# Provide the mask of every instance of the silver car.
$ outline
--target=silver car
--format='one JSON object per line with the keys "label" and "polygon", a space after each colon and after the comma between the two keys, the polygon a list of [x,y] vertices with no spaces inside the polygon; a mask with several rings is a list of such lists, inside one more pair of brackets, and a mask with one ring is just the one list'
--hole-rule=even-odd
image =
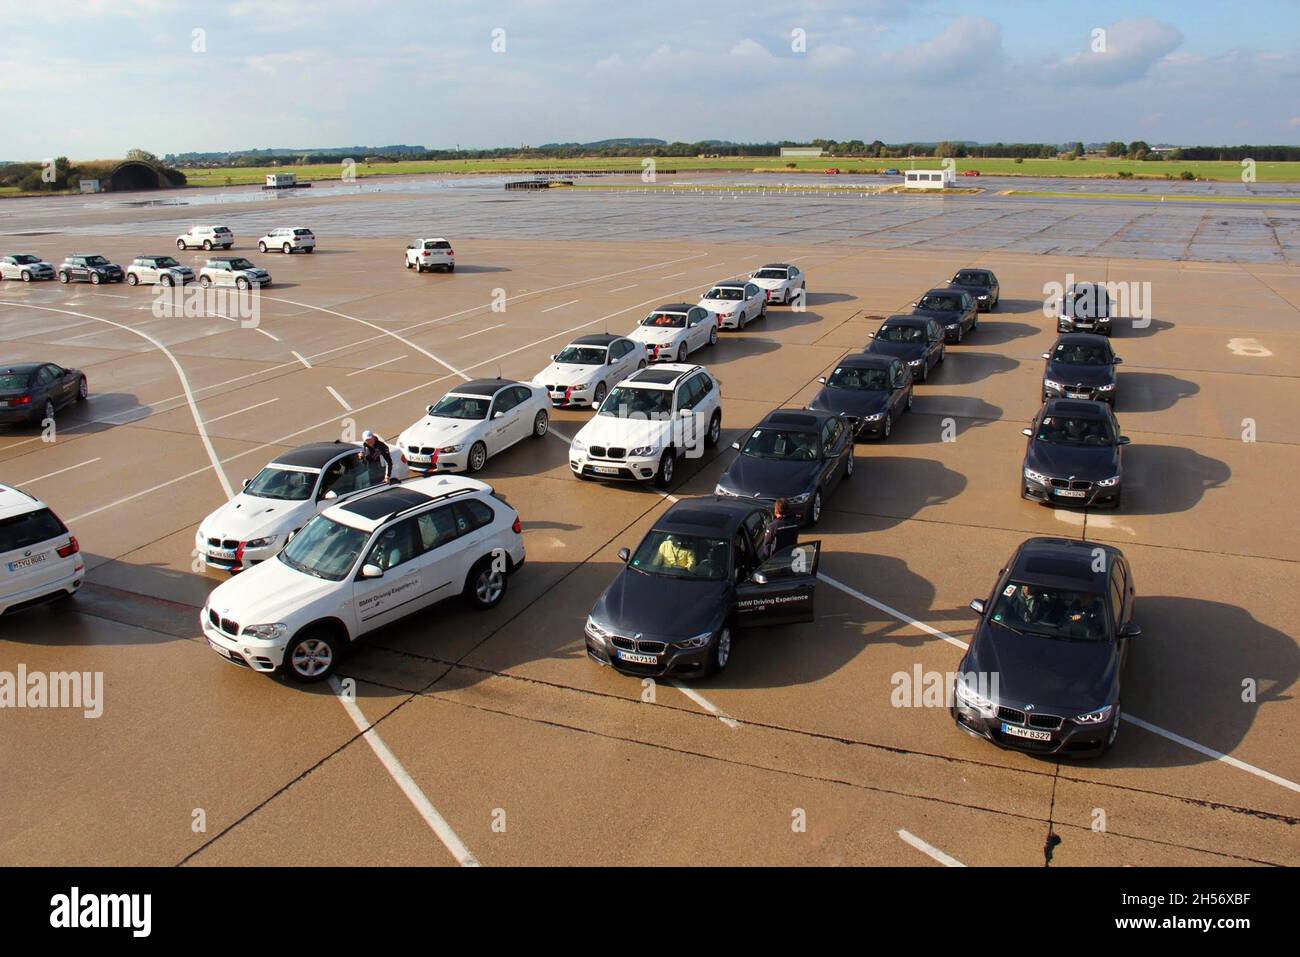
{"label": "silver car", "polygon": [[182,285],[195,280],[195,274],[192,268],[178,262],[175,258],[168,255],[137,256],[126,269],[126,280],[129,285],[150,284],[159,284],[165,286]]}
{"label": "silver car", "polygon": [[242,290],[254,286],[266,286],[271,284],[271,276],[267,270],[256,266],[244,257],[232,256],[210,258],[199,272],[198,280],[201,286],[234,286]]}
{"label": "silver car", "polygon": [[28,254],[12,254],[0,257],[0,279],[19,279],[25,282],[29,282],[39,279],[54,280],[55,272],[53,265],[41,260],[36,256]]}

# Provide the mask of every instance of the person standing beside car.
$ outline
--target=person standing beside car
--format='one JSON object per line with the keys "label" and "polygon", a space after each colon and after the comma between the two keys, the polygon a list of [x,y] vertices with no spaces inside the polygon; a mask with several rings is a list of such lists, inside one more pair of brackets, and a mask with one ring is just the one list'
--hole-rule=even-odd
{"label": "person standing beside car", "polygon": [[363,434],[362,450],[357,454],[370,472],[370,484],[379,484],[381,481],[391,483],[395,481],[393,477],[393,462],[389,446],[385,443],[373,431],[367,430]]}

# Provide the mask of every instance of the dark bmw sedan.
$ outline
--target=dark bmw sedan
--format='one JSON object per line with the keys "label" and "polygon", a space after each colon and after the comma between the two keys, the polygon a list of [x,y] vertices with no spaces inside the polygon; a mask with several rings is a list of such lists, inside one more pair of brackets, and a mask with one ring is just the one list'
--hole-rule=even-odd
{"label": "dark bmw sedan", "polygon": [[887,439],[891,434],[895,422],[912,407],[913,399],[912,377],[901,359],[881,355],[851,354],[840,359],[829,376],[819,377],[823,387],[808,406],[810,410],[843,416],[851,422],[856,437]]}
{"label": "dark bmw sedan", "polygon": [[981,618],[959,670],[951,712],[959,728],[1004,748],[1039,754],[1082,757],[1101,755],[1114,744],[1121,717],[1121,677],[1131,641],[1142,634],[1133,619],[1136,593],[1131,569],[1121,550],[1094,542],[1053,538],[1032,538],[1022,544],[1002,571],[990,597],[970,602]]}
{"label": "dark bmw sedan", "polygon": [[1114,405],[1117,388],[1117,367],[1123,360],[1114,355],[1108,338],[1088,333],[1068,333],[1059,336],[1052,350],[1041,355],[1046,362],[1043,378],[1043,401],[1056,397],[1097,400]]}
{"label": "dark bmw sedan", "polygon": [[907,364],[915,381],[927,381],[930,370],[944,361],[944,333],[942,327],[933,319],[921,316],[906,316],[896,315],[888,318],[875,333],[868,333],[872,341],[864,351],[868,354],[888,356],[901,359]]}
{"label": "dark bmw sedan", "polygon": [[991,270],[980,268],[968,268],[957,271],[948,283],[948,287],[966,292],[974,298],[980,311],[991,311],[997,306],[1000,299],[1000,285],[995,275]]}
{"label": "dark bmw sedan", "polygon": [[799,543],[785,548],[769,549],[766,532],[773,515],[765,505],[733,500],[692,499],[675,503],[655,524],[633,553],[622,548],[618,555],[625,564],[595,604],[585,623],[586,652],[592,660],[635,676],[700,676],[723,671],[732,657],[733,633],[748,627],[812,621],[820,542]]}
{"label": "dark bmw sedan", "polygon": [[732,444],[740,453],[716,484],[715,494],[721,497],[755,500],[768,506],[778,498],[785,499],[790,517],[810,526],[819,522],[825,498],[833,492],[841,481],[852,477],[854,470],[854,444],[851,423],[834,413],[799,410],[776,410],[768,415],[743,439]]}
{"label": "dark bmw sedan", "polygon": [[1130,443],[1128,437],[1120,435],[1118,421],[1109,405],[1096,401],[1052,399],[1043,406],[1031,427],[1022,431],[1028,438],[1022,470],[1022,497],[1057,506],[1120,506],[1122,491],[1122,447]]}
{"label": "dark bmw sedan", "polygon": [[29,362],[0,367],[0,422],[41,424],[45,419],[53,419],[57,411],[71,403],[84,401],[88,396],[87,377],[78,369],[64,368],[52,363]]}
{"label": "dark bmw sedan", "polygon": [[913,315],[924,316],[934,319],[943,328],[946,340],[953,343],[960,343],[965,335],[978,327],[978,312],[976,299],[962,290],[948,287],[931,289],[913,304]]}

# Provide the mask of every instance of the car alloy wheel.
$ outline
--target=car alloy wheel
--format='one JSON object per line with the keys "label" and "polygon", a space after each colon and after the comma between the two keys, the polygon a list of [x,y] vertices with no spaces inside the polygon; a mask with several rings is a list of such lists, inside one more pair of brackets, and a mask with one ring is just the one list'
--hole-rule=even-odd
{"label": "car alloy wheel", "polygon": [[30,271],[24,270],[21,275],[22,281],[29,283],[32,281],[32,277]]}
{"label": "car alloy wheel", "polygon": [[210,251],[212,248],[212,243],[206,239],[202,244],[202,248],[206,251]]}
{"label": "car alloy wheel", "polygon": [[211,278],[206,275],[200,277],[200,285],[206,288],[211,286],[212,282]]}
{"label": "car alloy wheel", "polygon": [[127,281],[128,285],[132,286],[136,286],[139,281],[137,274],[127,274]]}
{"label": "car alloy wheel", "polygon": [[84,376],[79,379],[77,401],[85,401],[88,397],[88,382]]}
{"label": "car alloy wheel", "polygon": [[69,283],[70,279],[70,274],[66,272],[59,272],[59,281],[64,284]]}
{"label": "car alloy wheel", "polygon": [[715,446],[719,443],[721,428],[721,413],[716,411],[711,418],[708,432],[706,437],[706,441],[709,446]]}
{"label": "car alloy wheel", "polygon": [[92,284],[96,285],[100,284],[102,280],[100,273],[96,272],[91,272],[90,276],[90,280]]}
{"label": "car alloy wheel", "polygon": [[660,487],[666,487],[670,485],[673,478],[675,467],[675,452],[671,449],[666,449],[662,454],[659,468],[656,480]]}
{"label": "car alloy wheel", "polygon": [[852,479],[855,469],[855,457],[852,450],[850,450],[846,463],[845,470],[845,479]]}
{"label": "car alloy wheel", "polygon": [[[682,342],[679,346],[677,354],[677,362],[681,363],[685,361],[687,354],[687,347],[685,342]],[[716,333],[711,333],[712,338],[711,341],[716,340]]]}
{"label": "car alloy wheel", "polygon": [[294,677],[301,681],[312,682],[322,680],[334,669],[335,653],[332,645],[327,639],[313,635],[308,635],[293,642],[290,648],[289,655],[290,668]]}
{"label": "car alloy wheel", "polygon": [[54,403],[50,400],[47,399],[43,412],[43,422],[48,422],[54,420],[56,413],[56,409]]}
{"label": "car alloy wheel", "polygon": [[282,252],[285,254],[292,254],[292,249],[291,245],[286,243],[282,248]]}
{"label": "car alloy wheel", "polygon": [[711,328],[708,342],[709,346],[715,346],[718,340],[718,328],[715,322],[712,328]]}
{"label": "car alloy wheel", "polygon": [[179,240],[176,243],[177,249],[183,251],[187,249],[186,245],[183,241]]}
{"label": "car alloy wheel", "polygon": [[545,436],[549,427],[549,413],[545,410],[540,410],[535,417],[533,428],[533,437],[538,438]]}
{"label": "car alloy wheel", "polygon": [[888,439],[892,433],[892,413],[886,413],[883,425],[882,438],[884,439]]}
{"label": "car alloy wheel", "polygon": [[819,522],[822,510],[822,493],[820,488],[814,492],[810,505],[808,526],[816,525]]}
{"label": "car alloy wheel", "polygon": [[913,405],[914,394],[910,389],[907,396],[906,405],[906,410],[911,412]]}
{"label": "car alloy wheel", "polygon": [[592,406],[597,408],[603,401],[607,393],[607,385],[603,382],[599,382],[594,392]]}
{"label": "car alloy wheel", "polygon": [[480,441],[473,444],[468,457],[468,467],[471,472],[477,472],[482,470],[486,463],[487,456],[485,444]]}
{"label": "car alloy wheel", "polygon": [[730,628],[724,627],[720,633],[715,644],[713,658],[713,670],[719,672],[725,670],[730,658],[732,643]]}
{"label": "car alloy wheel", "polygon": [[267,246],[265,242],[259,241],[258,246],[260,252],[265,253],[267,252]]}
{"label": "car alloy wheel", "polygon": [[250,284],[248,279],[241,277],[236,280],[236,287],[242,291],[249,289]]}
{"label": "car alloy wheel", "polygon": [[480,605],[486,608],[494,605],[499,602],[505,590],[505,573],[499,569],[495,569],[490,562],[481,568],[474,582],[475,597]]}

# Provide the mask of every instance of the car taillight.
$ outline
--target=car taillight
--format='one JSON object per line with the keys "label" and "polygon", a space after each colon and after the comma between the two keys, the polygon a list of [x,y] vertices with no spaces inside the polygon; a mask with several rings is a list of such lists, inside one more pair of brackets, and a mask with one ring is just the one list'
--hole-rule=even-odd
{"label": "car taillight", "polygon": [[454,256],[454,250],[448,249],[447,251],[447,255],[450,256]]}
{"label": "car taillight", "polygon": [[58,556],[62,558],[67,558],[79,552],[79,544],[75,536],[70,536],[69,543],[57,549]]}
{"label": "car taillight", "polygon": [[517,534],[522,534],[522,526],[521,521],[518,516],[514,521],[512,526],[512,530]]}

